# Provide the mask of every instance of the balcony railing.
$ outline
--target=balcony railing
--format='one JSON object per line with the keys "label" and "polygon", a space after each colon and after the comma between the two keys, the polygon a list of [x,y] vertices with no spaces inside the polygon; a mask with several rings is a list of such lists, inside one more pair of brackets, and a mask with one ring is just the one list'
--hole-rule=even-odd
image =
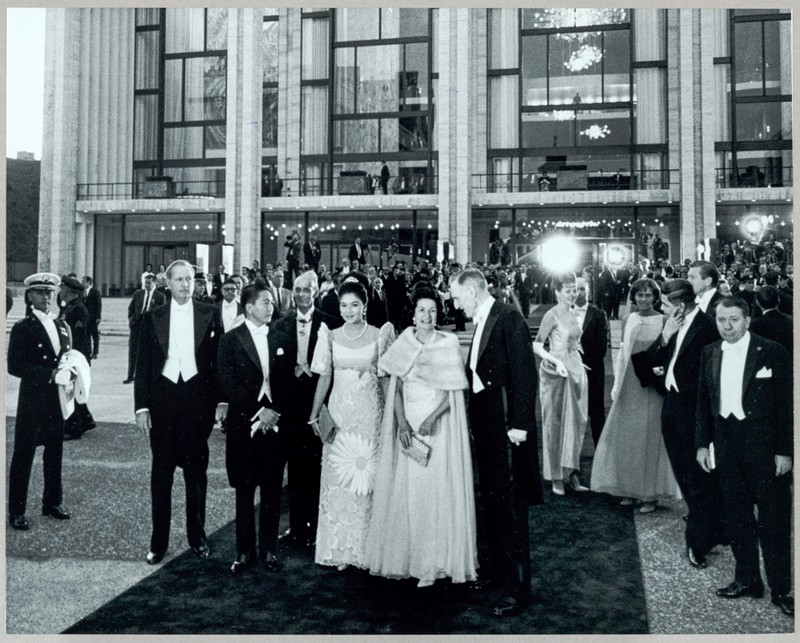
{"label": "balcony railing", "polygon": [[164,179],[139,183],[95,183],[77,184],[77,200],[112,200],[154,198],[223,198],[225,194],[225,181],[171,181],[165,177]]}
{"label": "balcony railing", "polygon": [[620,191],[658,189],[668,189],[679,185],[679,171],[671,169],[657,170],[643,170],[625,173],[590,171],[580,167],[571,167],[549,173],[529,173],[520,175],[516,173],[473,174],[473,189],[480,192],[493,193],[517,192],[586,191]]}
{"label": "balcony railing", "polygon": [[[333,177],[332,181],[326,178],[284,179],[265,180],[262,186],[261,197],[356,195],[382,194],[382,189],[379,177],[353,172],[343,176]],[[413,174],[390,177],[387,187],[387,194],[433,194],[438,192],[438,183],[436,175]]]}
{"label": "balcony railing", "polygon": [[792,166],[758,165],[747,165],[737,173],[731,168],[716,168],[716,187],[721,188],[734,188],[757,187],[763,188],[792,187]]}

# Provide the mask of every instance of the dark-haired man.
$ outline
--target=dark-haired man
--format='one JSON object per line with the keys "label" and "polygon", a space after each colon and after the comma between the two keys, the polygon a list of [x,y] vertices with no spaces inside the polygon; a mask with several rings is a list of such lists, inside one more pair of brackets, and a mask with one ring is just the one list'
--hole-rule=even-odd
{"label": "dark-haired man", "polygon": [[293,428],[288,415],[293,394],[291,382],[295,359],[288,336],[280,331],[268,328],[275,305],[265,280],[258,279],[243,289],[242,304],[245,309],[245,321],[221,338],[219,345],[217,361],[219,384],[229,405],[226,422],[226,468],[229,482],[236,491],[236,556],[230,571],[236,576],[255,562],[256,546],[254,499],[256,486],[261,488],[258,542],[260,558],[267,572],[279,572],[283,567],[276,555],[280,509],[280,494],[289,441]]}
{"label": "dark-haired man", "polygon": [[[764,592],[758,555],[760,545],[773,603],[789,616],[794,615],[794,602],[791,593],[791,478],[793,446],[792,369],[788,354],[782,346],[747,331],[750,321],[746,303],[740,297],[725,297],[717,304],[716,323],[723,340],[714,343],[704,349],[700,366],[700,388],[697,401],[695,446],[697,462],[708,474],[716,467],[719,476],[732,549],[736,562],[734,582],[716,591],[719,597],[734,599],[744,596],[761,597]],[[713,442],[715,455],[712,461],[709,447]]]}
{"label": "dark-haired man", "polygon": [[774,286],[765,286],[756,294],[755,303],[762,312],[761,316],[751,321],[749,330],[753,333],[779,343],[787,349],[792,360],[793,358],[793,318],[779,310],[779,304],[782,297]]}
{"label": "dark-haired man", "polygon": [[172,296],[169,304],[151,309],[144,314],[137,353],[134,391],[136,424],[149,438],[152,455],[151,490],[153,528],[147,562],[155,565],[163,559],[169,543],[172,487],[175,468],[181,467],[185,482],[187,540],[196,557],[205,558],[210,555],[204,528],[209,454],[207,441],[215,421],[225,420],[226,407],[217,404],[221,397],[216,380],[216,364],[218,341],[223,332],[216,306],[196,301],[192,296],[195,283],[194,268],[186,260],[175,260],[166,270],[167,283]]}
{"label": "dark-haired man", "polygon": [[715,265],[711,262],[698,260],[691,263],[687,275],[687,279],[690,283],[695,293],[695,301],[701,311],[713,318],[716,304],[722,296],[717,289],[717,284],[719,280],[719,273]]}
{"label": "dark-haired man", "polygon": [[220,290],[222,297],[222,301],[218,304],[220,311],[220,318],[226,333],[243,320],[244,309],[240,302],[236,301],[237,289],[237,283],[233,278],[229,277],[223,283]]}
{"label": "dark-haired man", "polygon": [[127,379],[122,383],[127,384],[133,382],[135,371],[137,351],[142,319],[145,312],[165,304],[167,299],[164,294],[155,289],[155,275],[149,272],[144,279],[145,288],[135,291],[128,308],[129,338],[128,365]]}
{"label": "dark-haired man", "polygon": [[102,297],[100,291],[93,286],[93,278],[87,275],[83,277],[82,283],[84,303],[89,314],[89,328],[88,330],[91,341],[91,359],[97,359],[99,352],[99,326],[102,316]]}
{"label": "dark-haired man", "polygon": [[588,283],[584,278],[576,278],[576,285],[577,295],[573,309],[579,325],[582,329],[581,341],[583,362],[588,368],[587,374],[588,392],[588,413],[594,444],[597,445],[605,422],[604,395],[605,388],[605,357],[609,341],[609,330],[607,317],[604,311],[588,303],[587,296]]}
{"label": "dark-haired man", "polygon": [[652,367],[663,369],[666,392],[661,415],[663,438],[673,472],[688,506],[686,530],[686,555],[691,565],[698,568],[706,567],[705,556],[714,546],[726,542],[718,481],[715,474],[702,471],[695,458],[694,428],[697,405],[699,364],[703,348],[720,339],[712,316],[703,313],[695,302],[695,291],[689,280],[673,279],[664,284],[661,299],[666,321],[661,334],[648,350],[648,359]]}

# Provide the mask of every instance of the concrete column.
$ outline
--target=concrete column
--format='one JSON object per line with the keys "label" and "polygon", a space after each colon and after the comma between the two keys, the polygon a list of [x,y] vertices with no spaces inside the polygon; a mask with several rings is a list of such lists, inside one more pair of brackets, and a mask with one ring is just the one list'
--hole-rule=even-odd
{"label": "concrete column", "polygon": [[263,15],[261,8],[230,9],[228,25],[229,33],[227,97],[226,192],[225,219],[226,231],[225,242],[234,244],[234,265],[249,264],[255,258],[260,259],[260,212],[259,207],[261,164],[261,90],[262,62],[259,42],[261,34]]}
{"label": "concrete column", "polygon": [[680,216],[681,240],[680,257],[672,257],[673,260],[696,257],[697,233],[695,229],[695,218],[697,210],[702,208],[702,202],[696,175],[695,160],[695,131],[697,126],[695,109],[696,89],[693,62],[693,29],[696,9],[678,9],[678,79],[680,90],[678,101],[680,113],[679,151],[680,187]]}
{"label": "concrete column", "polygon": [[68,271],[73,271],[77,274],[79,279],[86,273],[87,259],[86,244],[87,238],[87,228],[85,219],[82,214],[76,215],[75,232],[75,246],[73,262]]}
{"label": "concrete column", "polygon": [[63,118],[65,114],[79,114],[80,24],[80,9],[48,9],[46,16],[45,83],[44,106],[44,129],[40,187],[39,240],[38,259],[39,269],[61,273],[72,270],[74,255],[74,213],[76,182],[78,128],[74,118]]}
{"label": "concrete column", "polygon": [[714,54],[715,17],[713,10],[701,10],[699,30],[699,58],[697,62],[699,69],[698,77],[700,98],[700,110],[698,116],[702,125],[697,168],[701,185],[701,208],[696,213],[696,231],[698,236],[695,246],[708,238],[716,238],[716,156],[714,147],[716,128],[716,120],[719,116],[720,107],[716,100],[716,95],[713,58]]}

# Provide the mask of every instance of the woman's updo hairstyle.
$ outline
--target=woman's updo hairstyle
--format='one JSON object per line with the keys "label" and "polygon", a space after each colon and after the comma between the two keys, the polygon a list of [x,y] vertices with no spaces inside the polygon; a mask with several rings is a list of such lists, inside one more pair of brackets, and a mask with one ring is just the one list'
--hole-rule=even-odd
{"label": "woman's updo hairstyle", "polygon": [[442,305],[440,299],[435,290],[427,285],[420,285],[411,292],[411,301],[413,308],[416,308],[417,303],[421,300],[428,299],[435,302],[437,311],[437,319],[442,310]]}
{"label": "woman's updo hairstyle", "polygon": [[552,285],[554,290],[560,292],[565,284],[575,284],[577,279],[575,273],[571,271],[568,271],[563,273],[553,276],[552,281]]}
{"label": "woman's updo hairstyle", "polygon": [[355,273],[349,273],[342,281],[337,291],[340,299],[347,294],[353,294],[366,306],[368,302],[368,282],[366,276]]}

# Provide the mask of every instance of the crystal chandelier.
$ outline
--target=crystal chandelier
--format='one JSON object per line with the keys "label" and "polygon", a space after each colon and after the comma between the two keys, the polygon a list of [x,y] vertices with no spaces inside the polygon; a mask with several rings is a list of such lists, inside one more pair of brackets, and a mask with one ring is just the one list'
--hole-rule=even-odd
{"label": "crystal chandelier", "polygon": [[573,72],[577,72],[582,71],[601,61],[604,56],[597,46],[588,44],[583,44],[575,51],[571,52],[569,61],[563,63],[566,68]]}
{"label": "crystal chandelier", "polygon": [[590,139],[595,140],[599,139],[604,138],[610,133],[610,128],[606,125],[601,125],[593,124],[585,130],[580,131],[580,134],[586,136]]}
{"label": "crystal chandelier", "polygon": [[[571,9],[555,8],[532,9],[533,27],[539,29],[560,29],[624,23],[628,21],[628,10],[620,8],[575,8]],[[586,38],[586,33],[563,33],[556,36],[564,40],[582,40]]]}

